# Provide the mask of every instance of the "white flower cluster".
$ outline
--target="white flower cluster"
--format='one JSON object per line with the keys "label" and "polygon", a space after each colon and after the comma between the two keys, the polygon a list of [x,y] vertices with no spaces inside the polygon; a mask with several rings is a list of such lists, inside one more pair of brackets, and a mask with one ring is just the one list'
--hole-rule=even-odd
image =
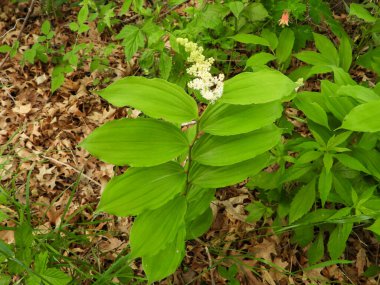
{"label": "white flower cluster", "polygon": [[193,65],[187,69],[187,73],[192,76],[197,77],[188,83],[188,87],[197,90],[199,90],[201,95],[206,99],[213,103],[217,100],[222,96],[223,92],[224,82],[223,84],[224,77],[223,73],[218,76],[213,76],[210,72],[211,67],[214,62],[214,58],[208,58],[207,60],[203,54],[203,48],[185,38],[177,38],[177,43],[184,46],[186,52],[191,53],[187,59],[188,63],[193,63]]}

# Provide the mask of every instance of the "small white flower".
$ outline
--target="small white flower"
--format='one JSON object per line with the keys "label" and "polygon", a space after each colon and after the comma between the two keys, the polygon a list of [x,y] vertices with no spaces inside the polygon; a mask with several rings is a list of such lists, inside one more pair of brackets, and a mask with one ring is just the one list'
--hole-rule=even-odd
{"label": "small white flower", "polygon": [[295,83],[296,83],[296,86],[295,91],[297,92],[300,87],[304,86],[304,80],[303,78],[299,78]]}
{"label": "small white flower", "polygon": [[210,73],[211,67],[215,60],[212,57],[207,59],[205,57],[203,54],[204,49],[196,44],[197,43],[192,42],[185,38],[177,38],[177,43],[185,47],[185,51],[189,53],[189,57],[187,58],[187,62],[194,64],[187,69],[187,73],[192,76],[196,78],[188,83],[188,87],[200,92],[201,96],[213,103],[222,96],[223,92],[224,84],[223,82],[224,78],[224,74],[219,74],[219,76],[214,76]]}

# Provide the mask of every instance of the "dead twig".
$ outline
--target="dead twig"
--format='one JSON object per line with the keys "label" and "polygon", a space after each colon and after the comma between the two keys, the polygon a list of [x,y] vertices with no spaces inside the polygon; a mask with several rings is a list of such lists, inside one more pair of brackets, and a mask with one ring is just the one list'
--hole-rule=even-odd
{"label": "dead twig", "polygon": [[212,270],[213,263],[212,265],[212,259],[208,248],[206,245],[205,250],[206,252],[208,257],[210,270],[211,284],[214,285],[215,285],[215,282]]}
{"label": "dead twig", "polygon": [[[32,11],[33,11],[35,0],[31,0],[30,2],[28,11],[18,36],[16,40],[16,42],[20,40],[22,34],[24,29],[25,29],[26,25],[27,22],[30,16]],[[9,57],[10,56],[10,52],[8,52],[4,58],[0,65],[0,69],[1,69]]]}
{"label": "dead twig", "polygon": [[71,169],[79,174],[88,180],[101,187],[103,186],[101,184],[90,177],[86,175],[81,171],[70,165],[55,159],[54,158],[42,155],[39,155],[43,158],[51,161],[51,162],[65,166]]}

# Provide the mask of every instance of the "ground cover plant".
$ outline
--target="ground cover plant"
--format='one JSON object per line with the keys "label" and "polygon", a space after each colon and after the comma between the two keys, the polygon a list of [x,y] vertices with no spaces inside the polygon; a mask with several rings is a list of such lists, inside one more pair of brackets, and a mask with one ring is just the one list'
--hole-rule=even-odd
{"label": "ground cover plant", "polygon": [[379,279],[380,194],[379,190],[380,134],[379,112],[380,108],[379,57],[379,3],[375,1],[323,1],[319,0],[253,1],[35,1],[5,1],[0,10],[0,74],[1,94],[0,127],[0,284],[377,284]]}

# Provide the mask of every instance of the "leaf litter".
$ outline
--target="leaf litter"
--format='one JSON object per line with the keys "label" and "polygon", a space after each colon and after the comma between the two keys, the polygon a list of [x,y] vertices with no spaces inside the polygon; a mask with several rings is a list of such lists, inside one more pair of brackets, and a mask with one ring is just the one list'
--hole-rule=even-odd
{"label": "leaf litter", "polygon": [[[16,199],[25,204],[27,174],[31,171],[29,186],[34,228],[40,233],[46,233],[62,226],[74,228],[88,238],[89,242],[84,245],[70,244],[70,248],[62,249],[65,256],[74,251],[77,257],[105,270],[127,247],[132,218],[117,218],[104,214],[95,216],[94,212],[103,187],[119,170],[96,159],[77,146],[79,142],[97,127],[105,122],[128,115],[128,108],[114,108],[103,101],[91,91],[95,79],[110,77],[114,79],[134,74],[139,70],[134,57],[130,62],[124,62],[123,50],[117,49],[109,58],[111,68],[106,72],[89,72],[89,66],[74,71],[67,75],[63,86],[54,94],[50,94],[50,75],[53,67],[42,63],[22,66],[20,54],[8,60],[0,71],[0,148],[3,154],[0,158],[0,185],[10,185],[13,180],[16,187]],[[217,284],[229,283],[215,270],[218,265],[229,267],[238,263],[239,272],[236,277],[241,284],[324,284],[328,281],[356,284],[377,284],[375,278],[364,278],[362,272],[377,259],[380,251],[374,249],[377,241],[359,228],[356,232],[363,244],[356,239],[350,238],[345,258],[357,261],[352,265],[336,265],[302,272],[308,265],[304,249],[290,243],[290,236],[287,232],[277,237],[270,228],[274,221],[269,219],[252,224],[244,222],[248,214],[243,208],[251,202],[257,200],[256,193],[249,192],[243,185],[219,190],[212,205],[214,220],[211,230],[198,240],[188,242],[185,260],[175,274],[159,284],[211,284],[211,279]],[[2,44],[12,45],[18,35],[21,24],[18,18],[25,16],[24,4],[17,5],[8,3],[0,7],[0,32]],[[26,30],[22,36],[20,50],[26,50],[34,43],[40,28],[41,10],[35,9]],[[54,44],[63,45],[74,41],[65,32],[65,26],[75,18],[71,16],[60,23],[56,23]],[[79,38],[80,42],[92,42],[95,47],[107,44],[91,24],[88,36]],[[1,230],[0,239],[8,243],[14,243],[14,232],[10,230]],[[143,276],[138,260],[131,265],[136,276]],[[1,210],[11,217],[17,216],[13,209],[1,204]],[[0,224],[5,227],[16,226],[11,220],[5,220]],[[358,69],[358,76],[367,80],[367,73]],[[88,255],[92,248],[96,248],[99,257]],[[319,87],[305,86],[309,91]],[[302,131],[302,125],[295,125]]]}

